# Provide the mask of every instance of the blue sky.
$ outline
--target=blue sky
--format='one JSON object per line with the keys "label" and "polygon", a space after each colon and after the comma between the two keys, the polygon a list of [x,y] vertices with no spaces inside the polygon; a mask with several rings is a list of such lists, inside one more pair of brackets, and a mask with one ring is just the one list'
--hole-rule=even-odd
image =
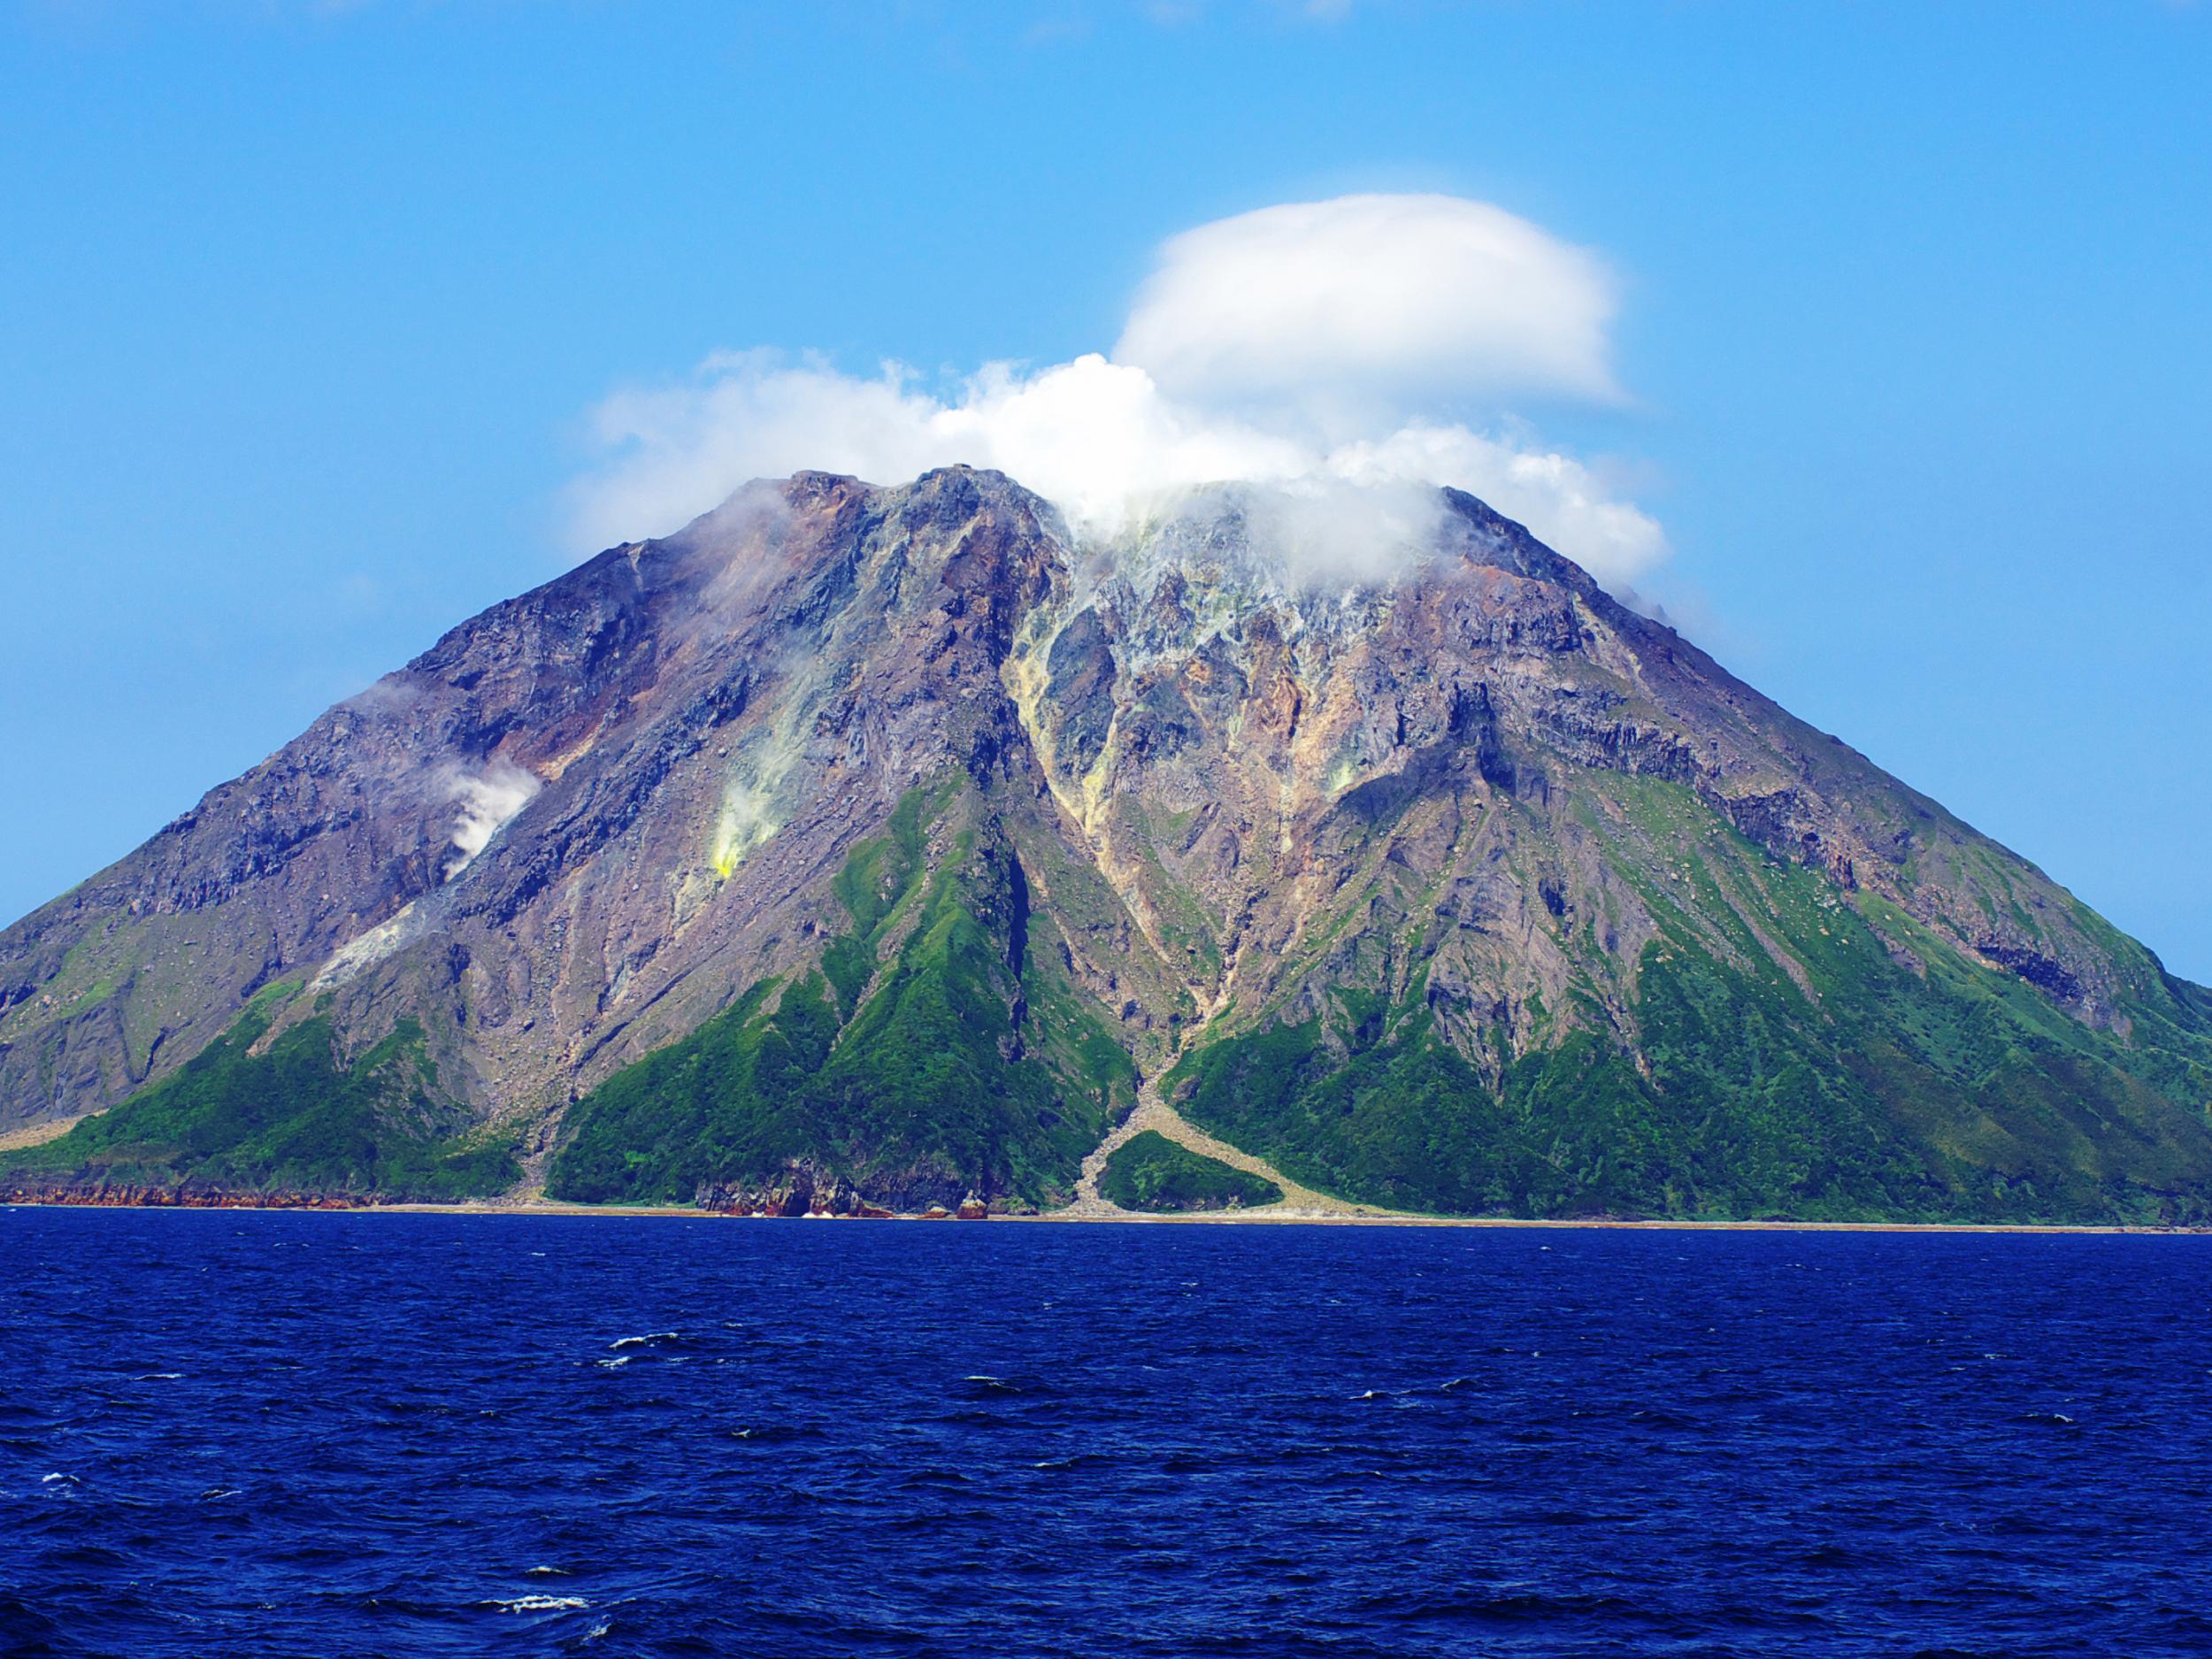
{"label": "blue sky", "polygon": [[679,386],[710,352],[760,347],[812,352],[856,377],[895,357],[933,384],[998,359],[1049,365],[1112,348],[1164,238],[1229,215],[1361,191],[1446,193],[1495,204],[1604,262],[1617,299],[1607,347],[1620,399],[1525,395],[1447,412],[1579,461],[1663,527],[1670,556],[1636,579],[1737,672],[2035,860],[2194,979],[2212,981],[2212,768],[2204,726],[2212,685],[2212,6],[1348,3],[829,4],[809,8],[497,0],[0,0],[0,553],[11,618],[0,668],[0,913],[19,914],[104,863],[471,611],[555,573],[575,553],[580,480],[604,472],[594,413],[626,388]]}

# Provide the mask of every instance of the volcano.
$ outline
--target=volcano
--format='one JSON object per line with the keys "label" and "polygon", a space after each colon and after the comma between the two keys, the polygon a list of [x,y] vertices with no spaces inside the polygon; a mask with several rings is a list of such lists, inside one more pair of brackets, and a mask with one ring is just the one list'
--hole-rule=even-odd
{"label": "volcano", "polygon": [[1778,707],[1476,499],[1445,490],[1348,566],[1302,557],[1279,501],[1234,488],[1189,493],[1106,534],[1074,534],[1051,504],[1000,474],[953,467],[894,488],[816,472],[750,487],[674,536],[621,546],[466,623],[80,887],[0,933],[0,1124],[7,1189],[29,1196],[457,1198],[498,1194],[771,1210],[1095,1207],[1103,1156],[1145,1128],[1180,1141],[1223,1192],[1429,1214],[2187,1222],[2212,1209],[2212,1000],[2005,847]]}

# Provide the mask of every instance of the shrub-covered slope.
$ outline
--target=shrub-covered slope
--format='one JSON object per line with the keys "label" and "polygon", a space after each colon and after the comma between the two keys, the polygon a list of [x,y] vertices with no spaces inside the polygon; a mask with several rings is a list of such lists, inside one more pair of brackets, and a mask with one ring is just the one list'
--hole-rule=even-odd
{"label": "shrub-covered slope", "polygon": [[[1632,1048],[1600,1036],[1609,958],[1571,925],[1563,948],[1582,966],[1540,1040],[1517,1056],[1502,1047],[1478,1067],[1447,1040],[1428,984],[1400,1000],[1341,988],[1303,1019],[1264,1023],[1196,1048],[1169,1080],[1192,1119],[1313,1185],[1371,1202],[1434,1212],[1832,1219],[2212,1221],[2212,1044],[2184,1027],[2149,1032],[2160,1010],[2138,1018],[2147,1039],[2131,1046],[2068,1016],[2032,985],[1976,962],[1867,895],[1842,895],[1817,872],[1783,863],[1719,824],[1675,786],[1637,782],[1645,829],[1668,826],[1664,866],[1678,874],[1672,892],[1645,876],[1624,833],[1609,856],[1623,884],[1644,887],[1659,924],[1634,964]],[[1919,955],[1902,961],[1884,933],[1913,940]]]}
{"label": "shrub-covered slope", "polygon": [[951,1205],[975,1191],[1047,1204],[1066,1201],[1075,1167],[1133,1102],[1136,1076],[1127,1054],[1106,1032],[1101,1010],[1069,980],[1057,930],[1033,905],[1018,856],[977,793],[916,790],[902,799],[885,833],[856,846],[834,885],[849,925],[826,945],[820,970],[754,986],[730,1010],[608,1079],[569,1111],[570,1137],[552,1165],[551,1193],[572,1200],[687,1202],[706,1188],[774,1191],[802,1169],[812,1187],[846,1183],[879,1203]]}
{"label": "shrub-covered slope", "polygon": [[199,1188],[240,1193],[279,1191],[372,1195],[392,1199],[449,1200],[496,1193],[519,1179],[520,1168],[497,1135],[480,1132],[467,1112],[441,1095],[420,1025],[410,1018],[364,1054],[342,1058],[326,1017],[308,1017],[264,1044],[274,1007],[299,987],[282,984],[259,995],[233,1028],[162,1081],[104,1115],[85,1118],[61,1138],[6,1156],[19,1180],[115,1187]]}
{"label": "shrub-covered slope", "polygon": [[1101,1194],[1123,1209],[1150,1213],[1202,1212],[1256,1208],[1279,1202],[1284,1194],[1274,1182],[1234,1168],[1183,1147],[1155,1131],[1146,1130],[1133,1136],[1109,1156],[1100,1179]]}

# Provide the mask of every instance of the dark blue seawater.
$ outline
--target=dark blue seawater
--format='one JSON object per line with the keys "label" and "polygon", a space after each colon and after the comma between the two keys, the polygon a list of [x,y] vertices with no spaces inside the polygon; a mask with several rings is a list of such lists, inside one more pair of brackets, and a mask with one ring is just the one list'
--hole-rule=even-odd
{"label": "dark blue seawater", "polygon": [[172,1655],[494,1654],[1525,1655],[2205,1655],[2212,1640],[2212,1239],[845,1224],[13,1210],[0,1215],[0,1653]]}

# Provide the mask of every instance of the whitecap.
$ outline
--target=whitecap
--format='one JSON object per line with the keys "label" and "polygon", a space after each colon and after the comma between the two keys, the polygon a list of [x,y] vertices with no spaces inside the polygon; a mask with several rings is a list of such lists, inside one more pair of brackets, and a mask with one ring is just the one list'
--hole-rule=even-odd
{"label": "whitecap", "polygon": [[72,1474],[58,1471],[47,1474],[42,1479],[41,1485],[58,1483],[79,1484],[78,1478]]}
{"label": "whitecap", "polygon": [[565,1570],[546,1565],[539,1565],[526,1570],[523,1576],[567,1576]]}
{"label": "whitecap", "polygon": [[617,1357],[599,1360],[595,1363],[599,1368],[614,1369],[625,1366],[630,1363],[634,1356],[625,1355]]}
{"label": "whitecap", "polygon": [[170,1380],[181,1379],[185,1374],[175,1372],[164,1372],[142,1374],[133,1380]]}
{"label": "whitecap", "polygon": [[625,1337],[610,1344],[610,1348],[617,1350],[627,1348],[647,1346],[664,1340],[677,1340],[681,1333],[674,1331],[665,1331]]}
{"label": "whitecap", "polygon": [[511,1613],[572,1610],[585,1608],[590,1605],[586,1599],[579,1596],[557,1596],[540,1594],[533,1594],[516,1598],[494,1600],[483,1604]]}

